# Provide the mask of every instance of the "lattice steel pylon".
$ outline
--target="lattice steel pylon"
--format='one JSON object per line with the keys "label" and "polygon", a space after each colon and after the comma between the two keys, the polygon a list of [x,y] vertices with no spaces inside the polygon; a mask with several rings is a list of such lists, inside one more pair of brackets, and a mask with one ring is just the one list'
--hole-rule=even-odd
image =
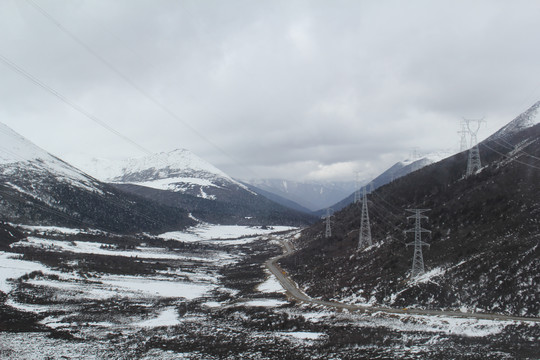
{"label": "lattice steel pylon", "polygon": [[359,202],[361,197],[360,194],[360,187],[361,189],[360,182],[359,172],[356,172],[355,179],[355,186],[354,199],[354,203],[358,203]]}
{"label": "lattice steel pylon", "polygon": [[368,208],[367,204],[367,200],[366,185],[363,189],[362,205],[361,222],[359,237],[358,249],[362,249],[372,245],[371,229],[370,228]]}
{"label": "lattice steel pylon", "polygon": [[[469,150],[469,153],[467,166],[466,177],[470,176],[477,172],[481,167],[481,163],[480,156],[477,139],[477,134],[479,130],[481,125],[486,120],[482,119],[473,120],[469,119],[464,119],[470,136],[470,142],[471,146]],[[471,128],[471,123],[476,122],[477,124],[476,128]]]}
{"label": "lattice steel pylon", "polygon": [[461,130],[457,132],[460,134],[460,152],[462,152],[468,149],[469,148],[468,145],[466,135],[470,132],[467,130],[467,126],[465,121],[462,121],[461,124]]}
{"label": "lattice steel pylon", "polygon": [[408,246],[414,245],[414,252],[412,268],[411,273],[411,277],[413,278],[424,273],[424,264],[422,250],[422,246],[431,246],[427,243],[422,241],[421,237],[423,232],[431,233],[431,231],[421,228],[421,220],[429,218],[421,213],[431,210],[429,209],[408,209],[406,210],[415,214],[406,218],[408,219],[415,218],[415,228],[406,230],[405,233],[414,232],[415,234],[415,241],[405,245]]}
{"label": "lattice steel pylon", "polygon": [[328,238],[332,236],[331,225],[331,217],[332,217],[330,208],[327,208],[327,210],[325,218],[326,227],[325,230],[325,238]]}

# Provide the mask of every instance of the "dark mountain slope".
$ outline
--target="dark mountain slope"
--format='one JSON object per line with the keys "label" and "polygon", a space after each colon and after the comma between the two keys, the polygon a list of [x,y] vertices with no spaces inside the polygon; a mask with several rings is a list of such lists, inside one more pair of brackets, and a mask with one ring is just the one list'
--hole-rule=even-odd
{"label": "dark mountain slope", "polygon": [[0,141],[2,145],[0,152],[0,220],[20,224],[89,227],[118,232],[132,232],[178,230],[194,223],[185,211],[164,206],[120,191],[91,177],[42,149],[0,122]]}
{"label": "dark mountain slope", "polygon": [[188,210],[196,219],[211,223],[247,225],[279,225],[302,226],[311,224],[317,219],[311,215],[278,204],[262,196],[240,189],[221,189],[222,192],[235,192],[214,200],[207,199],[183,193],[165,190],[161,190],[132,184],[112,184],[117,188],[157,202],[169,207]]}
{"label": "dark mountain slope", "polygon": [[116,232],[164,231],[181,229],[195,223],[188,215],[185,210],[164,206],[155,202],[124,192],[120,191],[109,185],[96,183],[99,187],[90,191],[83,189],[68,182],[59,181],[53,174],[40,174],[37,182],[35,172],[19,168],[17,177],[0,174],[0,211],[2,215],[2,220],[14,223],[33,225],[48,225],[72,227],[94,228]]}
{"label": "dark mountain slope", "polygon": [[118,162],[94,159],[90,164],[84,165],[90,173],[119,189],[174,208],[187,210],[199,220],[212,223],[227,224],[266,225],[305,225],[313,223],[316,219],[309,215],[280,205],[252,191],[245,185],[235,180],[211,164],[186,149],[177,149],[172,151],[149,155],[139,158],[128,159]]}
{"label": "dark mountain slope", "polygon": [[[485,167],[477,174],[464,179],[468,152],[461,153],[412,173],[376,190],[370,198],[369,211],[375,245],[362,251],[357,251],[361,212],[360,205],[350,205],[333,216],[333,237],[324,239],[324,223],[319,223],[304,231],[296,244],[300,249],[297,256],[283,260],[283,265],[295,276],[295,280],[313,296],[339,299],[355,303],[369,302],[398,307],[452,308],[533,316],[539,316],[540,254],[540,124],[505,136],[505,143],[497,140],[486,141],[480,145],[481,158]],[[415,239],[413,233],[405,238],[403,231],[414,227],[413,220],[406,220],[408,208],[427,208],[429,219],[421,222],[423,227],[432,230],[432,237],[423,237],[432,247],[424,249],[424,259],[427,273],[422,277],[410,279],[413,250],[404,246]]]}
{"label": "dark mountain slope", "polygon": [[24,235],[20,231],[16,229],[12,226],[3,222],[0,222],[0,251],[5,251],[9,249],[9,245],[18,241],[24,238]]}

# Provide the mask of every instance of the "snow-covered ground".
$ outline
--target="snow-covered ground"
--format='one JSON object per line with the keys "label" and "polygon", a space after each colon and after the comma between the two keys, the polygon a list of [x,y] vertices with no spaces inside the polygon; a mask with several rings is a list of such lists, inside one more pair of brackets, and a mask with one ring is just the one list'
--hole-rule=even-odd
{"label": "snow-covered ground", "polygon": [[[312,359],[339,358],[354,358],[359,354],[376,358],[441,358],[440,354],[464,354],[465,358],[481,348],[485,357],[511,358],[512,351],[491,347],[494,339],[502,339],[517,327],[526,334],[520,339],[527,347],[534,343],[534,335],[539,325],[535,323],[483,320],[437,316],[337,311],[318,305],[290,303],[276,278],[262,268],[260,255],[266,248],[276,252],[275,242],[282,236],[270,232],[291,229],[282,226],[271,230],[257,228],[206,225],[190,229],[188,234],[172,233],[161,235],[161,239],[182,239],[178,250],[140,245],[131,250],[116,250],[107,248],[97,241],[61,241],[34,236],[14,245],[15,249],[35,251],[41,249],[75,258],[97,256],[101,259],[120,259],[155,265],[154,271],[138,274],[121,274],[102,271],[69,271],[34,261],[22,260],[18,254],[0,252],[0,291],[7,294],[5,308],[18,310],[38,317],[38,323],[62,335],[69,334],[79,340],[51,338],[45,333],[12,334],[0,332],[0,358],[32,359],[37,358],[66,358],[220,359],[225,355],[212,352],[221,349],[231,358],[264,359],[266,353],[257,349],[273,349],[278,352],[275,358],[294,352],[300,358],[313,355]],[[434,281],[445,269],[434,269],[418,281]],[[255,248],[255,263],[248,262],[250,248]],[[71,229],[54,229],[67,234],[79,234]],[[35,272],[19,282],[11,280]]]}
{"label": "snow-covered ground", "polygon": [[[265,228],[254,226],[222,225],[200,224],[190,228],[184,232],[170,232],[159,235],[161,238],[169,240],[175,240],[184,242],[213,241],[219,240],[221,244],[241,244],[253,241],[259,236],[268,235],[277,232],[288,231],[297,229],[298,228],[283,226],[276,226]],[[228,243],[223,242],[224,238],[232,241]]]}
{"label": "snow-covered ground", "polygon": [[93,229],[89,229],[71,228],[52,226],[41,226],[25,225],[11,224],[12,226],[17,227],[24,231],[33,233],[37,235],[71,235],[82,234],[103,235],[112,236],[108,234],[101,230]]}
{"label": "snow-covered ground", "polygon": [[171,326],[175,326],[181,323],[179,319],[178,313],[174,307],[170,307],[162,311],[157,317],[144,320],[137,322],[132,325],[142,327],[150,327]]}
{"label": "snow-covered ground", "polygon": [[[24,229],[44,237],[32,236],[11,245],[11,249],[23,251],[28,248],[45,251],[49,253],[97,256],[113,259],[120,257],[131,259],[135,262],[164,262],[170,265],[165,269],[156,270],[153,274],[139,275],[126,275],[91,272],[84,274],[73,271],[61,271],[36,261],[21,260],[21,255],[14,253],[0,252],[0,291],[8,295],[5,304],[17,310],[38,314],[52,313],[41,323],[54,329],[75,326],[70,322],[64,322],[65,313],[70,307],[59,309],[56,303],[76,304],[91,301],[139,301],[146,303],[163,299],[176,299],[188,301],[207,296],[219,287],[219,268],[233,264],[243,256],[241,252],[233,253],[224,248],[217,247],[201,250],[173,250],[163,247],[151,247],[143,244],[128,250],[121,250],[110,244],[93,241],[66,241],[47,238],[48,235],[75,235],[93,232],[79,229],[52,227],[28,227]],[[31,304],[22,302],[16,297],[10,295],[16,287],[16,280],[30,273],[34,275],[24,280],[25,286],[43,290],[45,294],[51,293],[54,300],[51,304]],[[178,323],[175,309],[170,307],[165,309],[155,318],[141,320],[135,325],[141,327],[172,326]],[[253,233],[253,229],[243,229],[238,227],[231,231],[208,226],[201,237],[208,241],[212,239],[212,234]],[[234,294],[235,290],[220,287],[222,293]],[[104,321],[91,322],[96,326],[106,326]],[[75,305],[74,314],[78,311]]]}
{"label": "snow-covered ground", "polygon": [[256,299],[248,301],[241,303],[246,306],[263,307],[277,307],[286,304],[287,302],[282,300],[274,299]]}
{"label": "snow-covered ground", "polygon": [[280,283],[275,276],[268,271],[267,270],[268,277],[266,281],[257,286],[257,290],[264,293],[275,293],[273,292],[285,293],[285,291]]}
{"label": "snow-covered ground", "polygon": [[[204,257],[191,255],[187,255],[171,252],[164,248],[138,247],[132,250],[118,250],[111,248],[107,248],[107,244],[95,242],[77,241],[65,241],[39,238],[35,237],[29,237],[25,239],[11,245],[12,248],[23,247],[31,247],[51,251],[55,251],[59,252],[63,251],[82,254],[88,254],[114,256],[120,256],[133,258],[154,259],[166,259],[204,261],[212,261],[216,259],[213,255]],[[221,260],[229,260],[233,257],[227,254],[222,254]]]}
{"label": "snow-covered ground", "polygon": [[0,250],[0,292],[8,293],[13,289],[12,281],[26,274],[36,271],[46,271],[47,267],[37,262],[22,260],[20,259],[20,255],[11,253],[1,252]]}

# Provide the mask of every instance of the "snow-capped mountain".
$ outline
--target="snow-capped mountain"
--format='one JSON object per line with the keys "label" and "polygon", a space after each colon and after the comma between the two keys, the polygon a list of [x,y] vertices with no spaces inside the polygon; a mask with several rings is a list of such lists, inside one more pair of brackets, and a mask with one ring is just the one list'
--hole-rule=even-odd
{"label": "snow-capped mountain", "polygon": [[352,181],[348,182],[342,182],[306,181],[302,182],[280,179],[258,179],[246,181],[247,183],[257,188],[271,193],[292,201],[312,211],[327,207],[342,199],[353,192],[356,184]]}
{"label": "snow-capped mountain", "polygon": [[168,152],[164,152],[143,157],[117,161],[95,159],[79,166],[95,177],[109,183],[118,189],[155,201],[167,206],[187,210],[197,219],[212,223],[262,225],[266,224],[279,225],[295,225],[308,223],[313,220],[310,216],[278,204],[258,194],[206,161],[184,148]]}
{"label": "snow-capped mountain", "polygon": [[538,101],[529,108],[492,135],[485,140],[489,141],[505,137],[534,125],[540,123],[540,116],[539,112],[540,108],[540,101]]}
{"label": "snow-capped mountain", "polygon": [[[409,159],[397,162],[378,176],[369,184],[365,185],[368,192],[374,190],[395,180],[439,161],[446,157],[446,154],[433,153],[418,159]],[[354,202],[354,191],[353,194],[349,193],[347,197],[336,203],[331,206],[334,211],[339,210]],[[321,208],[317,213],[317,215],[323,215],[325,210]]]}
{"label": "snow-capped mountain", "polygon": [[[45,177],[50,176],[55,176],[57,180],[90,191],[95,191],[100,192],[98,181],[82,172],[65,162],[47,152],[20,135],[0,122],[0,175],[5,178],[11,175],[15,175],[30,171],[37,175]],[[8,180],[2,184],[21,191],[25,190]]]}
{"label": "snow-capped mountain", "polygon": [[377,188],[387,183],[397,179],[410,173],[418,170],[426,166],[439,161],[443,158],[442,157],[434,154],[425,156],[418,159],[408,159],[400,161],[395,164],[378,176],[373,180],[373,188]]}
{"label": "snow-capped mountain", "polygon": [[162,229],[177,229],[193,223],[186,212],[175,209],[167,208],[139,197],[125,193],[99,181],[40,148],[5,125],[0,123],[0,211],[3,221],[21,224],[50,225],[90,227],[112,231],[148,231]]}
{"label": "snow-capped mountain", "polygon": [[244,185],[234,180],[229,176],[211,164],[185,149],[178,149],[173,151],[154,154],[142,157],[116,161],[104,159],[92,159],[89,163],[80,165],[84,170],[103,181],[116,184],[131,184],[161,190],[184,193],[206,199],[215,200],[223,189],[238,188],[248,191]]}

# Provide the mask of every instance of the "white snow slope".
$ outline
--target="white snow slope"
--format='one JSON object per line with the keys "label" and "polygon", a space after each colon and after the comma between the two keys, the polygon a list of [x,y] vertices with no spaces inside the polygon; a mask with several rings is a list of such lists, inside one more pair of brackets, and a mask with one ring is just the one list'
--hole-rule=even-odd
{"label": "white snow slope", "polygon": [[133,184],[164,190],[179,192],[196,192],[199,197],[213,198],[211,195],[207,196],[201,189],[214,187],[219,188],[232,185],[248,190],[247,188],[211,164],[186,149],[177,149],[170,152],[163,152],[138,158],[133,158],[117,161],[105,159],[92,159],[88,162],[79,164],[81,168],[102,181],[114,183]]}
{"label": "white snow slope", "polygon": [[[0,123],[0,175],[12,176],[16,176],[20,169],[32,170],[37,175],[53,175],[57,180],[70,183],[75,186],[91,191],[96,191],[100,192],[96,180],[72,166],[43,150],[2,123]],[[8,182],[7,185],[12,187],[19,191],[26,191]]]}
{"label": "white snow slope", "polygon": [[528,109],[524,112],[519,115],[513,120],[489,137],[487,140],[494,140],[524,129],[535,125],[540,123],[540,116],[539,112],[540,108],[540,100],[534,104]]}

